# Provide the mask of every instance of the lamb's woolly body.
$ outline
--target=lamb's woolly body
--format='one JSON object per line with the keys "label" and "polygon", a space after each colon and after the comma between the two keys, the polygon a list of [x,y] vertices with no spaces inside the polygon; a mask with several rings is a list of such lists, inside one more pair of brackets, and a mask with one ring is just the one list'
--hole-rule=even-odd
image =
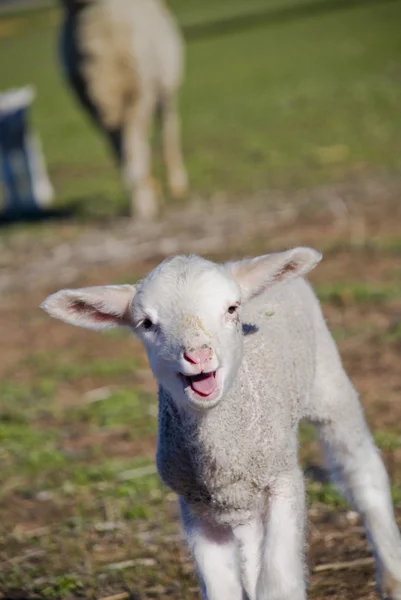
{"label": "lamb's woolly body", "polygon": [[305,416],[314,381],[317,342],[316,321],[322,319],[319,308],[309,285],[302,279],[279,285],[250,302],[243,314],[245,339],[244,354],[238,374],[229,391],[216,407],[195,419],[178,410],[170,396],[163,388],[159,387],[159,442],[157,456],[158,469],[164,482],[185,499],[195,511],[214,521],[234,524],[248,520],[265,500],[264,495],[274,484],[277,474],[292,466],[296,452],[298,421]]}
{"label": "lamb's woolly body", "polygon": [[[152,369],[159,384],[159,430],[157,465],[162,479],[179,495],[182,520],[200,577],[203,600],[306,600],[304,548],[305,498],[303,477],[297,458],[297,432],[300,419],[307,418],[317,426],[333,472],[361,516],[375,552],[378,587],[387,600],[401,600],[401,538],[394,518],[388,476],[369,432],[356,393],[341,364],[337,348],[329,332],[316,297],[309,284],[300,277],[316,265],[321,255],[310,249],[301,248],[227,265],[218,265],[197,257],[178,257],[165,261],[136,286],[108,286],[78,290],[64,290],[48,298],[44,306],[52,315],[78,325],[101,328],[121,324],[132,326],[144,343]],[[207,382],[206,388],[196,388],[200,381]]]}

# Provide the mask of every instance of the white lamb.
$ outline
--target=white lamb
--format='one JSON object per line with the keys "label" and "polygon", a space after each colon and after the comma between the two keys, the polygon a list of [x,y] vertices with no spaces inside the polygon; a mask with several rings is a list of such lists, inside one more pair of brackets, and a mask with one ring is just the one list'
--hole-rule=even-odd
{"label": "white lamb", "polygon": [[315,295],[303,276],[318,264],[322,256],[313,249],[300,248],[220,266],[196,256],[178,256],[164,261],[137,285],[95,287],[61,291],[49,297],[41,306],[53,316],[82,327],[100,329],[122,325],[130,328],[144,343],[154,375],[159,383],[159,429],[157,464],[162,480],[179,495],[182,519],[200,578],[204,600],[304,600],[306,596],[304,555],[305,535],[304,479],[297,459],[297,432],[300,419],[307,418],[318,427],[336,477],[340,480],[363,520],[376,557],[378,588],[385,599],[401,600],[401,541],[394,517],[386,472],[369,432],[355,390],[344,371],[334,342],[327,328]]}
{"label": "white lamb", "polygon": [[149,140],[151,122],[156,110],[161,111],[163,146],[169,186],[174,197],[181,197],[187,193],[187,176],[182,156],[177,105],[177,96],[182,77],[183,57],[183,44],[179,30],[163,0],[62,0],[65,10],[65,19],[62,30],[61,49],[64,68],[70,84],[83,106],[90,114],[106,135],[120,165],[125,184],[131,196],[132,210],[139,218],[153,218],[158,210],[154,186],[151,180],[151,152]]}

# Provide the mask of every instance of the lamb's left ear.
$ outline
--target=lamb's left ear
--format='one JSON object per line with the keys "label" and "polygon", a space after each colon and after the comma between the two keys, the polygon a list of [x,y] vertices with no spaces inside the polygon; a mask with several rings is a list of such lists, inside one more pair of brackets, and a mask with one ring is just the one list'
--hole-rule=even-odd
{"label": "lamb's left ear", "polygon": [[60,319],[70,324],[90,329],[103,329],[126,325],[130,325],[130,306],[136,291],[135,285],[117,285],[115,286],[108,286],[90,287],[78,289],[65,289],[51,295],[40,306],[53,317]]}
{"label": "lamb's left ear", "polygon": [[305,275],[316,266],[322,257],[321,253],[313,249],[305,247],[300,247],[291,250],[278,253],[269,254],[252,259],[247,259],[240,261],[226,264],[226,267],[237,281],[241,288],[243,300],[246,301],[261,293],[270,287],[282,281],[286,281],[292,278]]}

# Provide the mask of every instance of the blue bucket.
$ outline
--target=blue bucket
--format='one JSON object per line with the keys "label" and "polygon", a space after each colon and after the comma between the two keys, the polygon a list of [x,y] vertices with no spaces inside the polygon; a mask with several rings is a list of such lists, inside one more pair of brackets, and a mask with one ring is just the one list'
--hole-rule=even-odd
{"label": "blue bucket", "polygon": [[17,90],[12,90],[0,95],[0,176],[2,183],[4,199],[3,204],[3,213],[19,215],[40,211],[43,207],[51,202],[53,195],[53,191],[45,169],[44,160],[41,151],[38,137],[31,133],[29,125],[29,108],[34,96],[32,89],[28,87]]}

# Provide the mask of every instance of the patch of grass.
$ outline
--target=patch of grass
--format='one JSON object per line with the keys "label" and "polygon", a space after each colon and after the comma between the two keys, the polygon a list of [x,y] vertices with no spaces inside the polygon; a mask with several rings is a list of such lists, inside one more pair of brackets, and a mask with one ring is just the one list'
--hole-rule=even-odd
{"label": "patch of grass", "polygon": [[119,426],[124,426],[127,430],[127,439],[131,440],[155,434],[157,425],[157,421],[154,415],[155,411],[155,401],[153,397],[140,393],[134,388],[130,389],[120,389],[110,394],[106,399],[83,405],[65,411],[63,418],[64,423],[89,423],[94,428],[110,430]]}
{"label": "patch of grass", "polygon": [[[388,109],[395,117],[396,101],[400,89],[389,77],[393,42],[386,40],[388,55],[378,40],[385,30],[393,40],[395,30],[386,22],[393,7],[374,7],[273,25],[190,44],[188,78],[183,100],[184,116],[191,107],[193,117],[186,120],[187,145],[193,181],[196,188],[211,189],[217,185],[219,189],[240,190],[257,190],[272,186],[301,186],[339,177],[372,164],[398,168],[390,157],[372,158],[385,139],[394,148],[399,144],[389,119],[388,128],[378,114]],[[196,147],[197,161],[191,161]],[[382,24],[373,23],[374,14]],[[366,129],[372,128],[367,140]]]}
{"label": "patch of grass", "polygon": [[370,235],[359,242],[353,242],[348,239],[329,239],[321,246],[322,253],[334,255],[338,253],[348,252],[351,251],[355,253],[360,252],[364,253],[369,252],[376,255],[380,252],[380,255],[398,255],[401,251],[401,238],[396,236],[380,236]]}
{"label": "patch of grass", "polygon": [[36,381],[34,380],[29,384],[23,384],[9,378],[3,380],[0,384],[0,427],[5,435],[14,430],[17,432],[19,428],[24,432],[30,429],[35,421],[42,423],[49,417],[53,416],[58,412],[58,408],[53,402],[54,396],[56,389],[56,382],[50,378],[44,378]]}
{"label": "patch of grass", "polygon": [[301,422],[298,433],[299,439],[300,444],[307,444],[316,441],[318,436],[315,427],[309,423],[305,422]]}
{"label": "patch of grass", "polygon": [[149,519],[151,512],[147,506],[132,505],[125,510],[123,515],[126,520]]}
{"label": "patch of grass", "polygon": [[[234,19],[254,13],[263,15],[267,11],[273,11],[278,8],[302,6],[304,0],[249,0],[246,5],[240,0],[220,0],[216,3],[215,0],[204,0],[200,3],[199,0],[169,0],[168,4],[178,17],[181,24],[185,30],[194,24],[201,24],[208,25],[217,21],[223,21],[227,19]],[[314,0],[317,5],[320,0]]]}
{"label": "patch of grass", "polygon": [[383,340],[387,342],[399,342],[401,339],[401,322],[399,321],[395,323],[394,323],[382,337]]}
{"label": "patch of grass", "polygon": [[94,464],[89,464],[76,459],[70,460],[70,464],[64,474],[65,480],[63,486],[63,490],[68,494],[73,489],[81,488],[81,493],[98,492],[100,488],[104,494],[120,498],[126,493],[127,496],[147,492],[155,488],[156,483],[156,479],[155,475],[144,475],[137,478],[133,478],[131,482],[118,483],[121,474],[148,465],[150,462],[142,457],[120,458],[110,458],[108,459],[103,456],[100,461]]}
{"label": "patch of grass", "polygon": [[3,379],[0,383],[0,410],[9,406],[17,407],[21,412],[21,409],[27,410],[43,399],[47,400],[52,397],[54,390],[54,381],[50,378],[42,378],[40,381],[30,385],[20,383],[20,382],[10,379]]}
{"label": "patch of grass", "polygon": [[333,484],[314,481],[307,481],[307,495],[309,504],[319,503],[325,505],[330,508],[346,508],[348,505],[346,501],[337,490]]}
{"label": "patch of grass", "polygon": [[63,479],[65,470],[71,466],[68,458],[58,447],[58,435],[56,431],[48,432],[33,431],[28,424],[0,425],[1,460],[2,466],[1,480],[3,494],[13,489],[27,490],[30,494],[49,486],[57,486]]}
{"label": "patch of grass", "polygon": [[401,508],[401,485],[393,485],[391,489],[393,503],[396,508]]}
{"label": "patch of grass", "polygon": [[117,378],[122,375],[132,374],[139,364],[135,356],[102,360],[94,360],[87,357],[78,361],[76,356],[71,356],[61,353],[55,355],[43,352],[28,356],[23,363],[33,368],[38,375],[46,377],[41,383],[51,388],[51,382],[60,381],[66,381],[73,382],[87,377],[106,378]]}
{"label": "patch of grass", "polygon": [[357,326],[352,326],[342,327],[338,326],[330,328],[331,333],[336,342],[340,342],[349,339],[358,337],[360,338],[367,339],[373,337],[377,337],[378,334],[380,334],[380,330],[372,324],[367,323],[363,323]]}
{"label": "patch of grass", "polygon": [[[25,589],[34,595],[28,597],[50,600],[64,600],[81,597],[85,586],[80,577],[73,573],[70,573],[56,577],[42,577],[40,571],[30,568],[26,573],[24,569],[16,568],[11,576],[8,573],[7,579],[3,579],[0,573],[0,583],[4,583],[10,591],[10,593],[18,593]],[[32,580],[37,582],[32,585]]]}
{"label": "patch of grass", "polygon": [[401,436],[399,432],[393,431],[379,431],[374,434],[375,443],[379,446],[378,447],[387,452],[392,452],[401,447]]}
{"label": "patch of grass", "polygon": [[72,381],[89,376],[98,377],[118,377],[118,376],[132,373],[135,367],[134,361],[129,358],[128,359],[104,360],[90,361],[92,362],[86,364],[72,363],[60,365],[55,369],[55,377],[68,381]]}
{"label": "patch of grass", "polygon": [[50,598],[55,596],[58,597],[63,598],[67,596],[71,597],[71,593],[77,593],[84,588],[82,581],[76,576],[72,574],[67,574],[55,579],[53,584],[51,586],[47,585],[47,587],[42,590],[44,597]]}
{"label": "patch of grass", "polygon": [[351,281],[349,282],[332,282],[314,285],[319,298],[323,302],[329,302],[341,305],[345,305],[353,303],[382,303],[401,296],[401,286],[397,284],[381,285],[359,282]]}
{"label": "patch of grass", "polygon": [[401,254],[401,237],[387,237],[385,238],[373,238],[373,240],[369,241],[369,245],[372,244],[376,248],[382,252],[388,253],[388,252],[396,254]]}
{"label": "patch of grass", "polygon": [[[107,398],[72,408],[62,408],[55,403],[52,394],[36,397],[38,390],[35,384],[31,388],[8,381],[2,384],[3,394],[0,406],[1,479],[5,492],[14,489],[23,489],[35,493],[41,490],[62,488],[68,482],[83,487],[109,481],[117,481],[119,473],[143,464],[144,458],[130,451],[130,445],[136,440],[144,439],[139,448],[149,447],[149,440],[156,435],[157,424],[154,408],[154,399],[135,389],[116,389]],[[74,440],[87,436],[87,441],[83,446],[75,445]],[[53,393],[53,387],[45,380],[44,389]],[[101,380],[104,368],[96,370],[96,378]],[[119,446],[113,451],[113,439]],[[127,458],[121,458],[119,452],[126,454]]]}
{"label": "patch of grass", "polygon": [[345,340],[353,336],[354,332],[347,328],[341,327],[337,327],[335,328],[331,328],[330,331],[335,341],[338,342]]}

